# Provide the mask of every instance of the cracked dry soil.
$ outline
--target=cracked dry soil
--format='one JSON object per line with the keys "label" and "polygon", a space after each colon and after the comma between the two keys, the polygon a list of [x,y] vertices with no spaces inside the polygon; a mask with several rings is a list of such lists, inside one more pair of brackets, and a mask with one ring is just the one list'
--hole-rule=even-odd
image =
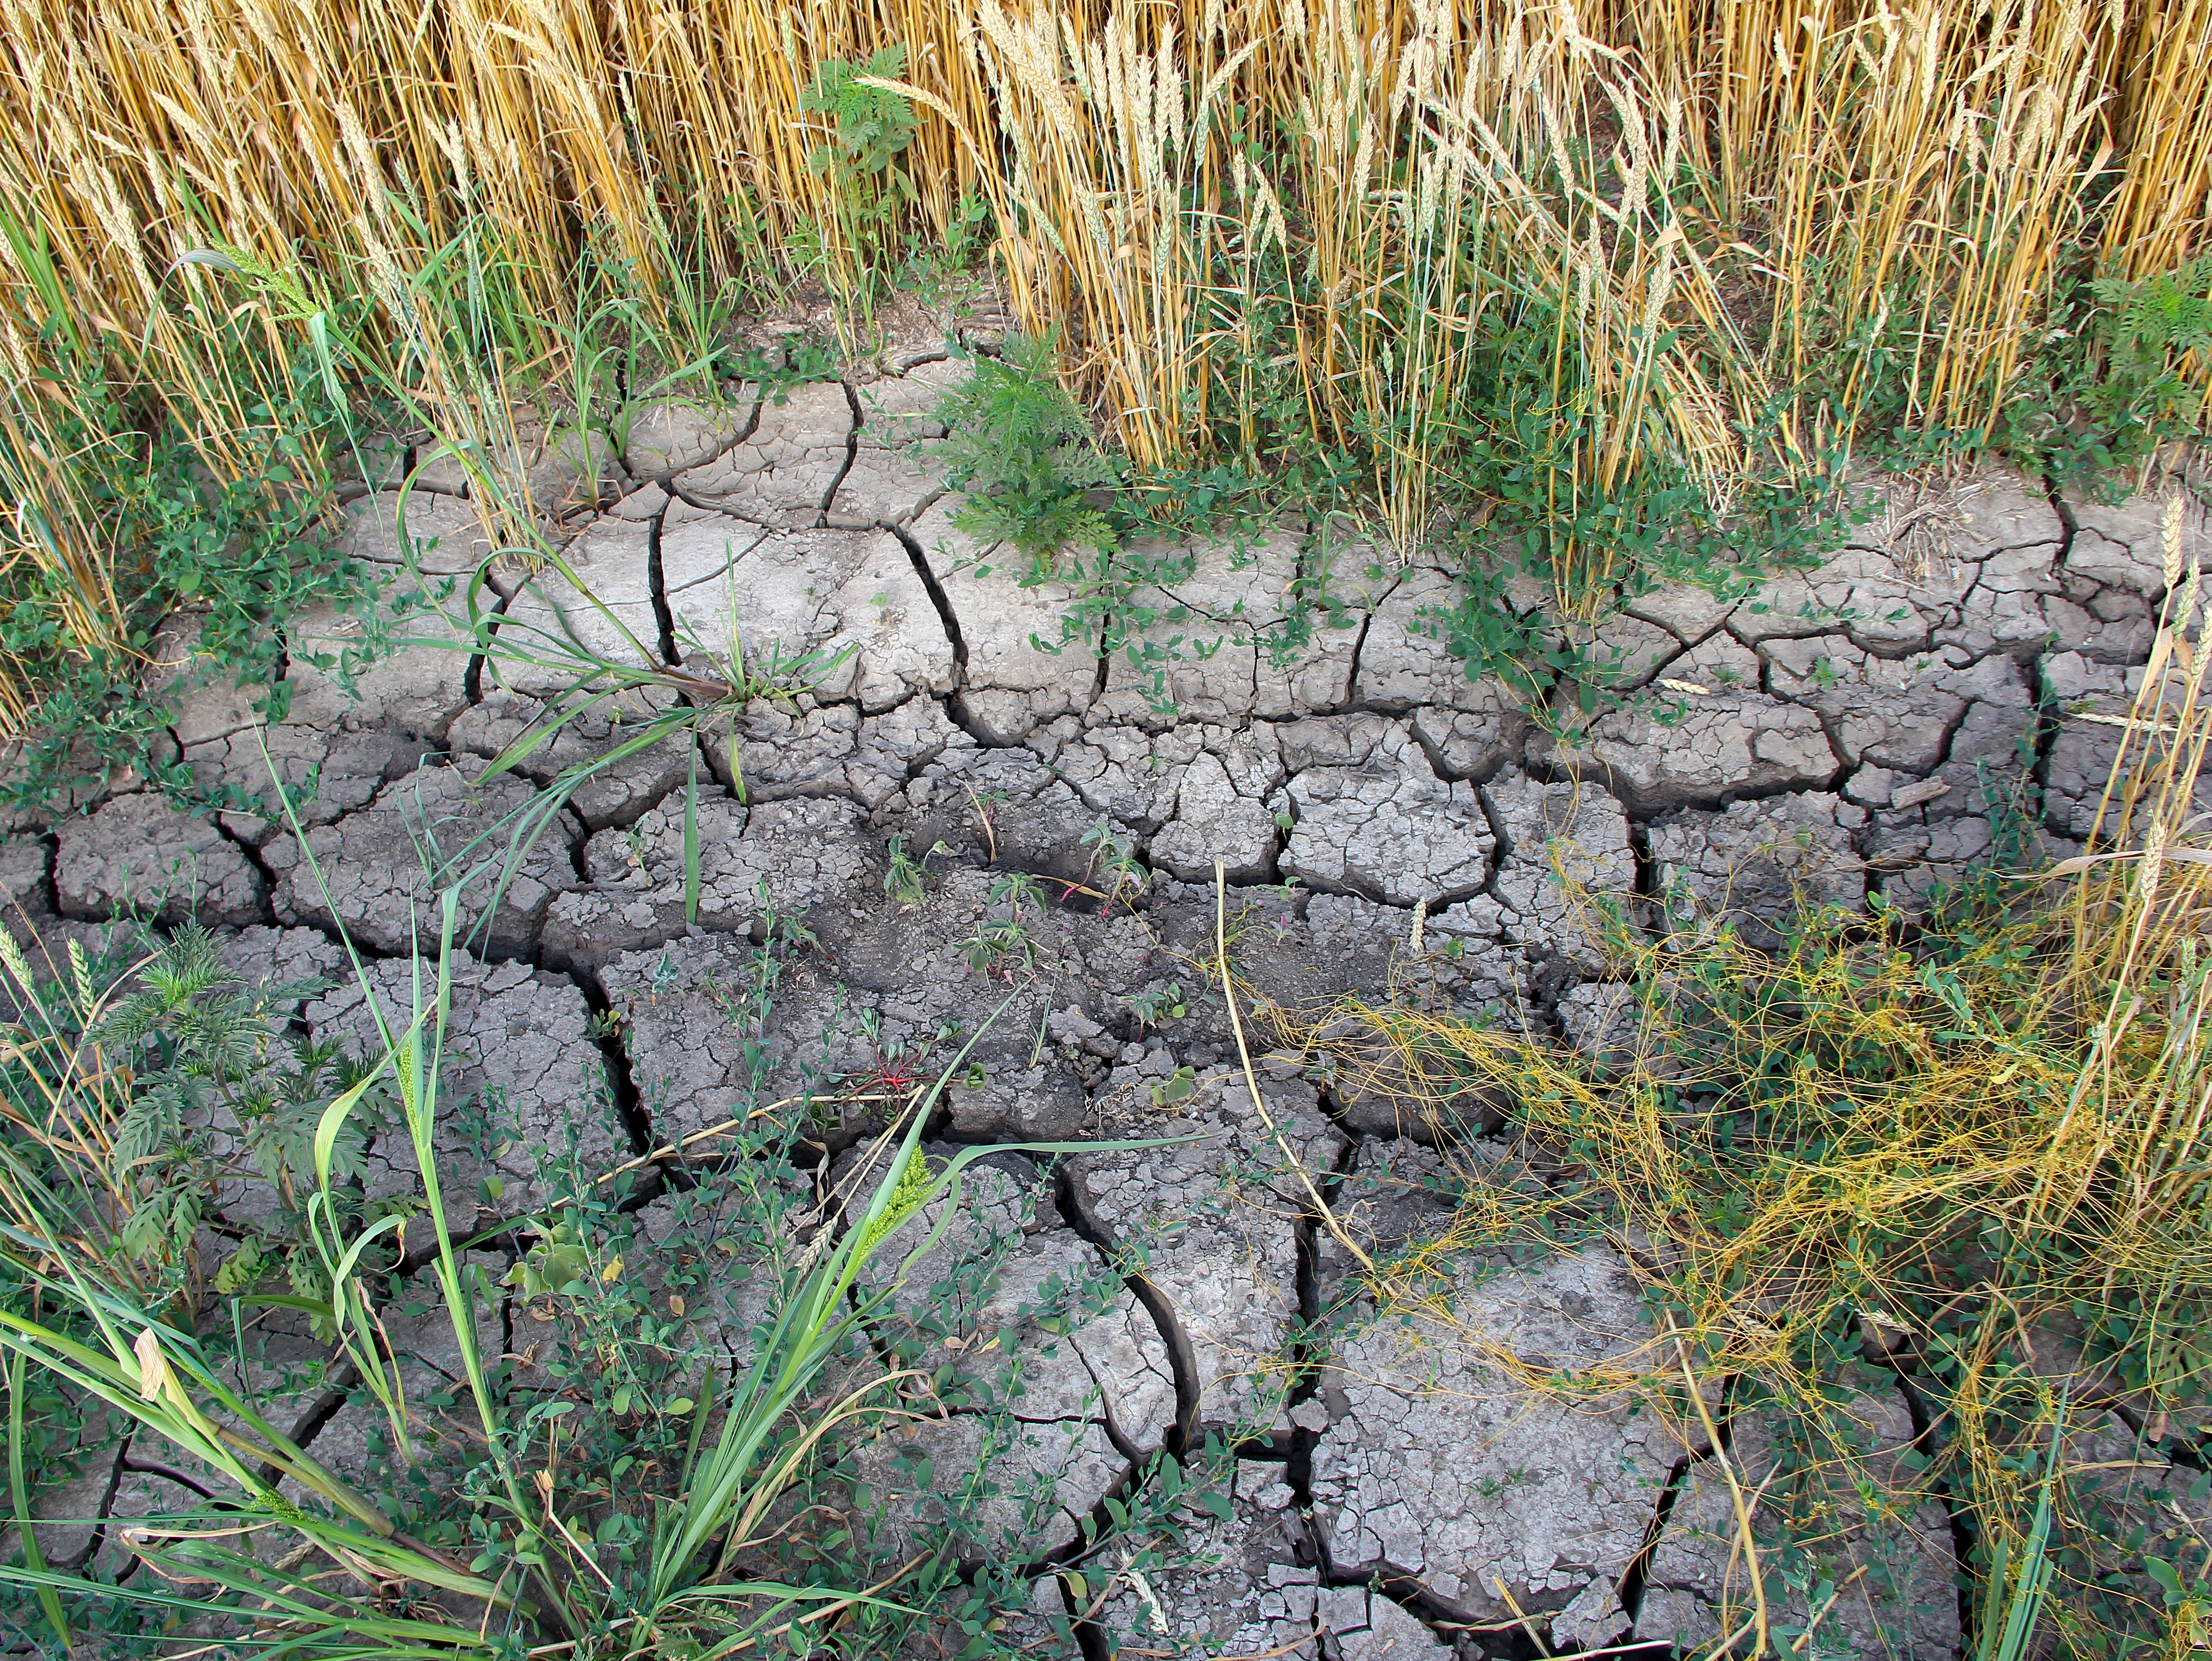
{"label": "cracked dry soil", "polygon": [[[934,1144],[1184,1136],[1170,1148],[990,1159],[931,1265],[990,1262],[967,1329],[1002,1335],[1000,1355],[959,1366],[1023,1380],[991,1438],[974,1412],[915,1426],[902,1445],[945,1474],[990,1463],[1004,1480],[974,1523],[1036,1577],[1038,1610],[1066,1607],[1079,1524],[1154,1459],[1225,1437],[1237,1454],[1231,1512],[1200,1529],[1197,1567],[1118,1586],[1077,1631],[1089,1655],[1112,1633],[1152,1653],[1498,1657],[1711,1639],[1729,1567],[1728,1517],[1699,1432],[1620,1400],[1569,1407],[1521,1382],[1528,1369],[1595,1370],[1657,1342],[1632,1264],[1613,1250],[1460,1270],[1455,1322],[1376,1314],[1247,1092],[1219,1001],[1203,1001],[1217,858],[1228,870],[1240,966],[1259,996],[1289,1007],[1390,993],[1597,1045],[1607,1030],[1606,963],[1559,881],[1759,926],[1803,896],[1856,907],[1874,891],[1907,905],[1991,846],[1991,799],[2028,780],[2051,854],[2079,845],[2112,760],[2114,730],[2075,718],[2125,709],[2164,588],[2155,502],[2098,507],[1996,472],[1893,508],[1824,566],[1730,606],[1692,589],[1651,594],[1600,632],[1635,698],[1565,742],[1409,624],[1452,593],[1449,573],[1286,530],[1242,551],[1190,546],[1188,575],[1134,597],[1158,616],[1131,654],[1062,633],[1071,592],[1018,576],[957,532],[923,449],[953,362],[927,357],[872,384],[819,383],[729,414],[657,407],[574,490],[567,557],[626,628],[672,660],[690,636],[851,652],[829,681],[740,722],[741,802],[719,745],[641,752],[576,797],[477,931],[458,983],[451,1101],[496,1085],[512,1124],[504,1142],[452,1136],[448,1202],[472,1229],[552,1202],[532,1150],[553,1146],[610,1167],[872,1068],[882,1055],[1000,1013],[930,1130]],[[318,780],[305,826],[327,899],[286,829],[243,815],[198,821],[128,787],[75,818],[15,827],[0,879],[50,941],[132,913],[155,930],[193,916],[227,932],[252,974],[339,970],[342,927],[393,989],[408,975],[420,842],[461,842],[605,736],[578,731],[499,782],[475,780],[553,689],[428,646],[380,661],[350,697],[302,660],[343,628],[311,615],[295,630],[290,714],[270,727],[223,690],[191,691],[173,733],[177,755],[208,785]],[[1362,1248],[1380,1255],[1442,1230],[1451,1208],[1425,1131],[1275,1055],[1261,1062],[1267,1115]],[[1832,1578],[1880,1563],[1826,1617],[1839,1652],[1937,1658],[1960,1649],[1954,1541],[1942,1502],[1895,1460],[1891,1506],[1843,1514]],[[1133,909],[1046,904],[1009,981],[975,973],[963,952],[1004,873],[1085,883],[1102,818],[1127,837],[1151,881]],[[362,487],[347,508],[352,550],[398,570],[404,535],[431,572],[469,569],[482,552],[464,502]],[[359,1464],[367,1421],[338,1377],[298,1403],[301,1440],[344,1469]],[[611,650],[616,631],[551,575],[496,574],[505,615],[569,621]],[[105,1517],[159,1507],[171,1473],[125,1445],[75,1503]],[[880,1449],[861,1461],[897,1512],[893,1545],[929,1537],[946,1504]],[[786,1181],[824,1191],[875,1122],[865,1104],[821,1127]],[[766,1011],[728,1001],[773,928],[804,928]],[[1903,1377],[1855,1407],[1877,1448],[1908,1449],[1917,1432]],[[1326,577],[1348,603],[1294,652],[1278,644],[1299,586]],[[927,902],[904,910],[885,897],[886,838],[934,855]],[[696,763],[703,782],[699,915],[684,922],[682,791]],[[362,1039],[360,993],[347,983],[304,1012],[312,1035]],[[1091,1287],[1072,1331],[1034,1323],[1043,1287]],[[374,1149],[379,1193],[414,1180],[405,1147]],[[647,1181],[641,1238],[655,1238],[678,1183]],[[162,658],[191,670],[192,619],[175,619]],[[222,1220],[249,1225],[257,1197],[241,1185]]]}

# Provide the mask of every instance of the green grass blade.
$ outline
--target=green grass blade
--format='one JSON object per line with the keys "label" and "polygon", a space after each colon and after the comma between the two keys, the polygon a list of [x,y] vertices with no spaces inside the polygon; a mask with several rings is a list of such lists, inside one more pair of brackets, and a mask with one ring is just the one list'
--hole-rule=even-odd
{"label": "green grass blade", "polygon": [[[2054,1519],[2053,1500],[2059,1472],[2066,1413],[2063,1398],[2051,1421],[2050,1446],[2039,1485],[2038,1500],[2020,1556],[2017,1579],[2010,1578],[2008,1544],[2000,1540],[1991,1555],[1989,1592],[1976,1652],[1978,1661],[2026,1661],[2056,1565],[2047,1548]],[[2005,1615],[2001,1628],[1993,1617],[2001,1606]]]}
{"label": "green grass blade", "polygon": [[265,1612],[144,1585],[112,1585],[48,1570],[33,1571],[0,1565],[0,1583],[27,1585],[47,1593],[110,1598],[183,1616],[211,1615],[234,1619],[278,1612],[308,1626],[307,1630],[227,1640],[225,1652],[272,1661],[291,1656],[313,1656],[325,1661],[384,1661],[386,1658],[459,1658],[489,1654],[473,1631],[391,1616],[354,1600],[325,1599],[342,1603],[339,1612],[304,1600],[261,1575],[241,1574],[228,1565],[198,1556],[180,1559],[169,1553],[149,1552],[143,1555],[182,1569],[191,1579],[225,1585],[269,1606]]}
{"label": "green grass blade", "polygon": [[[9,1354],[8,1370],[10,1489],[14,1512],[26,1565],[33,1573],[44,1573],[46,1567],[36,1536],[23,1463],[25,1355],[19,1350]],[[72,1652],[70,1629],[54,1587],[41,1583],[37,1589],[39,1600],[65,1656]]]}

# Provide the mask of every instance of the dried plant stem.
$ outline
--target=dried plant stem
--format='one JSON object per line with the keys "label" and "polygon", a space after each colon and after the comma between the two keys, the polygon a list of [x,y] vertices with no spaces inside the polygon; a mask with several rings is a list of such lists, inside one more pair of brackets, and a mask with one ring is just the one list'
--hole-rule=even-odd
{"label": "dried plant stem", "polygon": [[1372,1258],[1349,1234],[1321,1194],[1310,1172],[1267,1108],[1259,1087],[1247,1045],[1227,946],[1225,919],[1225,865],[1218,858],[1215,862],[1217,896],[1216,964],[1237,1047],[1243,1073],[1254,1108],[1308,1195],[1319,1220],[1371,1278],[1377,1272]]}
{"label": "dried plant stem", "polygon": [[1728,1486],[1752,1587],[1754,1607],[1753,1621],[1757,1636],[1754,1656],[1765,1655],[1769,1648],[1769,1615],[1763,1576],[1752,1527],[1751,1506],[1696,1378],[1686,1342],[1677,1334],[1674,1341],[1680,1367],[1691,1401],[1708,1439],[1710,1455],[1719,1465]]}

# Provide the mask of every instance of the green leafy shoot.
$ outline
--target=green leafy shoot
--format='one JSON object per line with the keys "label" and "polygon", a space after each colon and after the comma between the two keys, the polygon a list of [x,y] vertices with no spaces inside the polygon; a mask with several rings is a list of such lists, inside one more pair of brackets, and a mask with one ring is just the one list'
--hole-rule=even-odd
{"label": "green leafy shoot", "polygon": [[1042,572],[1066,548],[1107,553],[1117,542],[1113,520],[1092,494],[1115,490],[1120,472],[1097,445],[1082,411],[1058,379],[1054,342],[1045,337],[1009,335],[1001,356],[975,356],[970,375],[941,399],[936,413],[948,431],[934,452],[951,486],[968,494],[953,515],[955,524],[983,543],[1012,545]]}

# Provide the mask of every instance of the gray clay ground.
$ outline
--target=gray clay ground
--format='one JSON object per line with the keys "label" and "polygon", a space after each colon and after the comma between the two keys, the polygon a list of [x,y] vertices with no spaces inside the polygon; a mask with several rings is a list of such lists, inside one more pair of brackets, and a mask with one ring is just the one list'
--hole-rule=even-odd
{"label": "gray clay ground", "polygon": [[[1194,547],[1192,574],[1152,593],[1151,667],[1062,635],[1072,593],[969,545],[929,470],[927,411],[958,368],[934,356],[868,383],[809,385],[727,415],[655,408],[593,479],[569,472],[568,558],[638,638],[671,653],[687,637],[854,650],[832,678],[789,703],[758,703],[740,724],[741,806],[720,745],[641,753],[575,799],[477,934],[457,1001],[453,1098],[498,1084],[511,1122],[493,1143],[453,1133],[448,1200],[469,1222],[495,1174],[508,1214],[548,1202],[530,1150],[551,1146],[609,1165],[846,1075],[1011,1001],[947,1104],[945,1143],[1188,1134],[1171,1150],[1000,1161],[938,1251],[997,1254],[973,1329],[1000,1330],[1018,1366],[1018,1436],[988,1454],[1015,1475],[985,1520],[1037,1567],[1040,1609],[1068,1596],[1046,1561],[1136,1465],[1219,1431],[1241,1438],[1231,1515],[1200,1530],[1198,1567],[1121,1585],[1097,1617],[1146,1653],[1476,1656],[1715,1634],[1731,1570],[1726,1503],[1695,1427],[1532,1387],[1531,1368],[1595,1376],[1656,1342],[1632,1266],[1613,1250],[1460,1270],[1455,1320],[1374,1319],[1243,1084],[1218,1001],[1200,1001],[1220,859],[1251,986],[1285,1006],[1392,993],[1595,1044],[1606,1029],[1605,959],[1553,866],[1651,922],[1656,907],[1757,923],[1801,897],[1910,903],[1992,847],[1991,795],[2031,782],[2046,852],[2075,847],[2104,787],[2116,729],[2075,718],[2124,708],[2163,588],[2155,502],[2101,508],[1998,472],[1893,499],[1827,565],[1732,606],[1686,589],[1650,594],[1601,630],[1629,703],[1562,739],[1411,626],[1453,590],[1449,574],[1313,532],[1284,530],[1249,548]],[[270,727],[222,690],[193,691],[172,737],[202,782],[262,791],[264,745],[288,784],[318,780],[305,830],[328,895],[280,824],[235,814],[210,824],[131,789],[0,849],[9,889],[50,940],[128,910],[221,926],[258,973],[333,970],[342,925],[392,988],[406,977],[424,839],[455,845],[590,749],[586,733],[497,782],[473,782],[550,689],[426,646],[379,663],[351,697],[304,661],[343,627],[313,617],[296,633],[290,715]],[[1445,1226],[1437,1160],[1381,1098],[1352,1099],[1278,1056],[1261,1068],[1269,1115],[1365,1249],[1384,1254]],[[1949,1658],[1960,1646],[1952,1539],[1942,1510],[1896,1463],[1890,1506],[1844,1512],[1826,1548],[1832,1581],[1869,1564],[1807,1652]],[[1009,978],[978,973],[963,955],[1005,872],[1097,885],[1099,821],[1125,835],[1149,885],[1133,912],[1046,904]],[[349,504],[350,546],[397,570],[404,533],[432,570],[465,570],[480,552],[465,502],[368,490]],[[550,575],[500,574],[507,614],[614,633]],[[774,918],[805,928],[764,1018],[732,999]],[[684,920],[681,791],[696,762],[712,776],[698,820],[703,891],[696,925]],[[985,1459],[981,1417],[915,1428],[941,1481]],[[921,1538],[946,1504],[880,1451],[870,1472]],[[1294,650],[1279,647],[1294,593],[1323,576],[1349,603]],[[1875,1454],[1911,1443],[1909,1405],[1893,1380],[1858,1404]],[[308,1403],[313,1451],[356,1469],[363,1431],[330,1400]],[[885,894],[886,843],[934,855],[926,902],[903,910]],[[307,1010],[315,1033],[362,1038],[360,995],[349,986]],[[827,1182],[871,1110],[852,1108],[793,1184]],[[1088,1285],[1084,1318],[1060,1335],[1024,1323],[1052,1296]],[[157,1476],[95,1481],[117,1513],[161,1504]],[[377,1148],[377,1183],[409,1180],[404,1153]],[[665,1194],[640,1215],[645,1238],[666,1229]],[[164,637],[189,666],[191,619]]]}

